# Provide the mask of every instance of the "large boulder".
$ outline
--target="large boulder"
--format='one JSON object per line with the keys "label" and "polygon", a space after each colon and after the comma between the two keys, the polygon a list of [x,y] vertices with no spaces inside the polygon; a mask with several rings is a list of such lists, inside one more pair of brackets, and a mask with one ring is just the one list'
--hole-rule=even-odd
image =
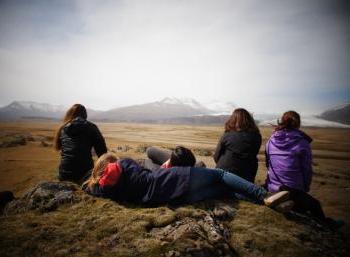
{"label": "large boulder", "polygon": [[35,209],[39,210],[43,212],[52,211],[56,209],[60,205],[67,203],[73,203],[77,202],[81,200],[81,196],[77,193],[78,187],[77,185],[69,182],[44,182],[37,185],[31,189],[21,198],[13,201],[8,204],[5,209],[5,214],[15,213],[19,213]]}

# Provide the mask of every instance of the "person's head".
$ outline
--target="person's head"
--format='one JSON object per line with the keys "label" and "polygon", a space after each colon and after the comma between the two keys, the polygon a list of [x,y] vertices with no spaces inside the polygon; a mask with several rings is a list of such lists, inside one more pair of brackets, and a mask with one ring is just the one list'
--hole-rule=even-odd
{"label": "person's head", "polygon": [[299,129],[301,124],[300,116],[297,112],[293,111],[287,111],[282,115],[281,120],[278,120],[278,124],[276,128],[276,130],[287,129]]}
{"label": "person's head", "polygon": [[87,119],[87,113],[86,109],[83,105],[79,104],[74,104],[73,106],[68,109],[64,117],[63,122],[63,123],[56,132],[56,134],[54,142],[54,146],[56,150],[61,150],[61,143],[60,141],[61,131],[63,127],[74,119],[78,117],[80,117],[84,119]]}
{"label": "person's head", "polygon": [[64,123],[67,123],[78,117],[80,117],[84,119],[87,119],[87,113],[86,109],[83,105],[79,104],[74,104],[73,106],[68,109],[63,120]]}
{"label": "person's head", "polygon": [[104,171],[109,163],[112,163],[117,161],[118,159],[116,155],[112,153],[108,152],[100,156],[97,161],[96,161],[90,177],[84,184],[90,187],[99,182],[99,181],[102,176]]}
{"label": "person's head", "polygon": [[196,159],[194,155],[191,150],[182,146],[176,146],[174,150],[172,151],[170,159],[170,164],[173,166],[189,166],[193,167],[195,165],[196,161]]}
{"label": "person's head", "polygon": [[239,108],[235,109],[230,117],[225,124],[225,132],[234,131],[244,131],[259,132],[259,130],[255,123],[255,122],[252,116],[246,109],[242,108]]}

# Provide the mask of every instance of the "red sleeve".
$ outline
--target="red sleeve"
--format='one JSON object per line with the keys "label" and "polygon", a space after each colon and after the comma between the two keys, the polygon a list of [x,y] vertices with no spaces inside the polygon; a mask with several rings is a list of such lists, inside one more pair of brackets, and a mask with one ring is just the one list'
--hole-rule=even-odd
{"label": "red sleeve", "polygon": [[115,163],[109,163],[105,169],[102,176],[99,181],[99,185],[102,187],[107,186],[112,186],[116,184],[118,182],[122,171],[117,162],[113,162]]}
{"label": "red sleeve", "polygon": [[169,159],[161,165],[161,168],[171,168],[172,166],[170,163],[170,159]]}

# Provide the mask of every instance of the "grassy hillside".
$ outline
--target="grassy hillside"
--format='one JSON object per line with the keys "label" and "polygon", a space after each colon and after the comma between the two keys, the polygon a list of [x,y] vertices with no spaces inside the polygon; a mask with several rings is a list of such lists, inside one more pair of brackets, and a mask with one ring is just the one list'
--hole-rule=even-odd
{"label": "grassy hillside", "polygon": [[[200,203],[192,206],[145,208],[124,203],[115,203],[108,200],[93,198],[76,189],[74,193],[74,201],[66,202],[52,208],[21,209],[20,213],[16,213],[16,208],[8,211],[5,216],[0,216],[0,256],[236,256],[345,256],[349,249],[349,225],[335,232],[320,226],[305,217],[286,217],[270,209],[245,202],[219,201]],[[17,197],[23,197],[28,190],[42,181],[56,181],[56,169],[59,157],[57,153],[50,147],[57,123],[31,122],[1,123],[0,145],[4,142],[24,142],[18,138],[24,138],[25,144],[20,143],[0,148],[0,191],[7,190],[13,191]],[[349,169],[350,161],[350,129],[318,129],[306,130],[313,138],[314,166],[315,174],[310,192],[320,200],[328,216],[343,219],[350,224],[350,201],[349,197],[350,179]],[[136,124],[103,124],[99,126],[105,136],[109,148],[119,156],[129,156],[135,158],[145,158],[143,151],[146,145],[156,145],[170,148],[180,144],[191,147],[196,153],[198,158],[213,167],[211,154],[223,129],[218,126],[192,126]],[[257,183],[263,183],[266,172],[261,148]],[[233,215],[223,218],[214,213],[222,206],[232,207]],[[264,143],[271,133],[271,128],[261,128]],[[224,239],[216,240],[212,233],[217,233]],[[18,202],[27,203],[29,198],[24,197]],[[211,217],[215,224],[210,226]]]}

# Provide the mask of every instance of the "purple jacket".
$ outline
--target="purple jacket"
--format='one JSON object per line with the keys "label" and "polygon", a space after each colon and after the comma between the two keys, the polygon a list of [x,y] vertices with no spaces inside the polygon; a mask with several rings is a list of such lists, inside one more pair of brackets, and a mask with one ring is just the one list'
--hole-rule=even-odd
{"label": "purple jacket", "polygon": [[279,130],[274,132],[266,144],[266,162],[268,169],[268,173],[266,182],[268,190],[272,192],[280,191],[279,190],[282,185],[292,188],[308,192],[310,187],[312,176],[312,155],[310,145],[312,139],[302,131],[296,129],[294,130]]}

